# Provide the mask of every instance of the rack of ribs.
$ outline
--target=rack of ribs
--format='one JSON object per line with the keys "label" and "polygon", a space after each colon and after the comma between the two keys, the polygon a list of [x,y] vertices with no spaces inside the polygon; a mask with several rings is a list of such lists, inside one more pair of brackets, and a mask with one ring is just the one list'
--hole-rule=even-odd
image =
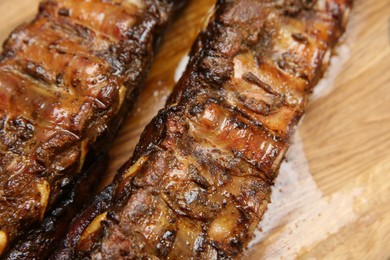
{"label": "rack of ribs", "polygon": [[22,236],[29,228],[39,223],[54,205],[77,180],[107,146],[124,117],[134,103],[134,99],[145,78],[153,56],[155,46],[174,12],[187,1],[176,0],[46,0],[41,3],[38,14],[33,21],[17,28],[6,41],[0,59],[0,256],[6,252],[17,238]]}
{"label": "rack of ribs", "polygon": [[74,220],[53,259],[233,259],[239,257],[250,240],[270,201],[271,188],[289,145],[289,139],[304,112],[309,95],[327,67],[332,49],[344,30],[348,13],[352,3],[348,0],[287,0],[283,1],[251,0],[228,1],[219,0],[206,28],[200,34],[191,51],[189,64],[165,106],[146,128],[143,133],[132,158],[119,170],[113,183],[95,198],[94,202]]}

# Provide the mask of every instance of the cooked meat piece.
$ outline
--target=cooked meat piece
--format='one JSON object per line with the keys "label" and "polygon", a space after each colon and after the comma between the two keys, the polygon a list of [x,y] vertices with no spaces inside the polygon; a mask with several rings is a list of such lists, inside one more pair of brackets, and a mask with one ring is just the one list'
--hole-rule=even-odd
{"label": "cooked meat piece", "polygon": [[74,184],[70,185],[69,190],[61,201],[59,201],[38,226],[24,233],[22,238],[18,240],[2,258],[4,260],[35,259],[33,260],[43,259],[47,259],[53,252],[67,229],[69,224],[76,214],[82,210],[83,205],[87,203],[92,194],[96,193],[96,187],[100,182],[108,165],[108,155],[102,151],[100,156],[93,161],[88,170],[83,171],[81,177],[76,180]]}
{"label": "cooked meat piece", "polygon": [[249,242],[270,200],[271,187],[289,145],[289,139],[303,113],[309,95],[328,64],[330,51],[344,30],[346,15],[351,5],[350,0],[286,1],[247,0],[233,1],[219,0],[207,27],[199,36],[192,49],[189,65],[174,90],[166,106],[146,128],[131,160],[122,167],[115,180],[93,204],[74,221],[68,234],[53,259],[236,259]]}
{"label": "cooked meat piece", "polygon": [[41,3],[38,15],[32,22],[18,27],[9,37],[0,56],[0,256],[5,252],[16,238],[43,219],[46,213],[61,196],[70,184],[75,182],[89,166],[94,159],[107,145],[132,104],[137,93],[144,80],[152,59],[154,46],[175,10],[187,1],[185,0],[48,0]]}

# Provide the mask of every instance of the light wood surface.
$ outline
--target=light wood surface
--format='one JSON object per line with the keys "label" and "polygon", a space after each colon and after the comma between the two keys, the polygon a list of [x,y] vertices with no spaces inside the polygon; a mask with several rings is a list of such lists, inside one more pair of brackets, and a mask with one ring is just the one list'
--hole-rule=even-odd
{"label": "light wood surface", "polygon": [[[273,192],[273,200],[256,236],[254,245],[249,248],[243,258],[250,259],[390,259],[390,0],[356,0],[351,15],[345,42],[337,49],[339,56],[334,58],[326,81],[321,83],[330,94],[320,96],[316,95],[309,104],[306,114],[288,156],[289,162],[284,164]],[[149,77],[132,114],[128,117],[115,140],[111,152],[110,177],[130,156],[144,127],[163,105],[174,84],[173,76],[178,63],[189,49],[209,9],[213,4],[214,0],[194,0],[178,17],[168,32],[156,58]],[[4,40],[12,29],[21,23],[32,18],[37,10],[39,0],[0,0],[0,41]]]}

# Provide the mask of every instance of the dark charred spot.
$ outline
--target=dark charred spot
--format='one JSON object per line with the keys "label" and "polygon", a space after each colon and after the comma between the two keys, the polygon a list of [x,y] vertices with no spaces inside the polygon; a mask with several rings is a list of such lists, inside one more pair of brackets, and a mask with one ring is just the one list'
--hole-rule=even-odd
{"label": "dark charred spot", "polygon": [[90,29],[87,27],[77,24],[76,26],[75,24],[75,29],[77,33],[79,36],[84,38],[89,39],[92,37],[92,33]]}
{"label": "dark charred spot", "polygon": [[75,88],[79,87],[78,86],[81,82],[81,80],[77,78],[73,78],[71,82],[71,85]]}
{"label": "dark charred spot", "polygon": [[294,40],[301,43],[306,44],[308,43],[308,38],[300,33],[294,33],[291,35]]}
{"label": "dark charred spot", "polygon": [[236,237],[234,237],[229,240],[231,241],[229,241],[231,246],[238,247],[242,247],[242,242]]}
{"label": "dark charred spot", "polygon": [[285,0],[283,4],[282,2],[282,6],[284,13],[285,14],[291,16],[295,16],[299,14],[301,11],[303,7],[301,0]]}
{"label": "dark charred spot", "polygon": [[66,8],[60,8],[58,11],[58,15],[65,16],[67,17],[70,16],[70,10]]}
{"label": "dark charred spot", "polygon": [[103,231],[106,237],[109,233],[110,222],[106,220],[102,220],[100,223],[103,229]]}
{"label": "dark charred spot", "polygon": [[241,158],[244,158],[244,156],[243,152],[238,150],[232,149],[232,151],[235,157],[243,159]]}
{"label": "dark charred spot", "polygon": [[107,219],[108,219],[116,224],[119,224],[120,222],[118,217],[113,211],[109,211],[107,215]]}
{"label": "dark charred spot", "polygon": [[276,63],[279,68],[288,74],[297,77],[307,80],[309,77],[307,70],[308,65],[306,63],[302,58],[294,54],[287,52],[286,52],[281,55],[280,56]]}
{"label": "dark charred spot", "polygon": [[129,254],[130,253],[126,250],[120,249],[119,252],[121,257],[127,257]]}
{"label": "dark charred spot", "polygon": [[255,60],[256,64],[258,67],[262,65],[264,62],[264,57],[260,54],[256,54],[255,56]]}
{"label": "dark charred spot", "polygon": [[62,86],[63,84],[63,74],[62,73],[58,73],[56,77],[56,83],[57,85]]}
{"label": "dark charred spot", "polygon": [[205,78],[206,82],[212,85],[216,84],[218,85],[223,84],[223,83],[231,78],[234,70],[232,61],[230,59],[226,59],[221,57],[217,57],[207,56],[201,61],[200,68]]}
{"label": "dark charred spot", "polygon": [[208,188],[211,185],[204,176],[202,176],[200,171],[193,165],[191,164],[189,167],[188,172],[191,179],[193,181],[199,185],[204,188]]}
{"label": "dark charred spot", "polygon": [[44,68],[39,64],[32,62],[28,61],[25,68],[25,72],[33,77],[38,79],[39,80],[43,80],[47,82],[50,81],[46,72]]}
{"label": "dark charred spot", "polygon": [[299,14],[302,10],[307,10],[312,8],[316,2],[316,0],[285,0],[278,4],[278,7],[282,9],[284,14],[291,16],[295,16]]}
{"label": "dark charred spot", "polygon": [[197,104],[192,107],[191,108],[189,112],[191,116],[195,116],[203,112],[203,108],[204,110],[203,106],[202,106],[198,104]]}
{"label": "dark charred spot", "polygon": [[307,9],[311,9],[313,7],[317,0],[301,0],[302,2],[303,7]]}
{"label": "dark charred spot", "polygon": [[162,237],[158,242],[156,246],[157,249],[160,257],[166,257],[169,253],[174,242],[176,237],[176,233],[177,232],[168,230],[168,231],[165,232]]}
{"label": "dark charred spot", "polygon": [[242,129],[247,129],[248,127],[248,125],[243,122],[239,120],[235,117],[233,117],[229,119],[233,124],[235,128]]}
{"label": "dark charred spot", "polygon": [[16,120],[11,121],[10,130],[14,132],[22,141],[26,141],[32,138],[34,131],[34,127],[27,119],[19,117],[20,118],[14,119]]}
{"label": "dark charred spot", "polygon": [[98,82],[98,80],[96,79],[92,79],[91,82],[92,85],[96,85]]}
{"label": "dark charred spot", "polygon": [[0,119],[0,131],[2,131],[5,127],[6,116],[2,116]]}
{"label": "dark charred spot", "polygon": [[249,32],[246,36],[245,41],[245,45],[241,46],[241,50],[243,51],[250,50],[254,49],[252,48],[257,45],[261,36],[261,32]]}
{"label": "dark charred spot", "polygon": [[341,9],[340,11],[340,6],[338,4],[334,3],[333,2],[330,6],[330,11],[332,15],[332,16],[336,21],[340,21],[342,18],[342,13],[343,13]]}

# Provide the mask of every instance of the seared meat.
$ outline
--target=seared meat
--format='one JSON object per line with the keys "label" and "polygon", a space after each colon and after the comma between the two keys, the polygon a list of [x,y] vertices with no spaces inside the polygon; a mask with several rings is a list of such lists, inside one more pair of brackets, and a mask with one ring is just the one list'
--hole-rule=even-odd
{"label": "seared meat", "polygon": [[90,207],[75,220],[59,251],[54,255],[53,259],[222,259],[236,258],[249,242],[270,200],[271,187],[289,145],[288,141],[303,112],[310,93],[328,64],[330,51],[344,30],[346,16],[351,5],[350,0],[286,1],[247,0],[233,1],[219,0],[207,27],[199,36],[193,47],[187,69],[175,88],[166,106],[146,128],[131,160],[122,167],[115,180]]}
{"label": "seared meat", "polygon": [[4,45],[4,49],[0,61],[0,256],[4,253],[11,243],[26,230],[41,221],[46,213],[61,196],[63,190],[76,180],[108,143],[128,110],[132,105],[136,94],[144,79],[152,58],[154,46],[176,8],[183,5],[187,0],[49,0],[42,2],[38,15],[31,23],[20,26],[10,36]]}

